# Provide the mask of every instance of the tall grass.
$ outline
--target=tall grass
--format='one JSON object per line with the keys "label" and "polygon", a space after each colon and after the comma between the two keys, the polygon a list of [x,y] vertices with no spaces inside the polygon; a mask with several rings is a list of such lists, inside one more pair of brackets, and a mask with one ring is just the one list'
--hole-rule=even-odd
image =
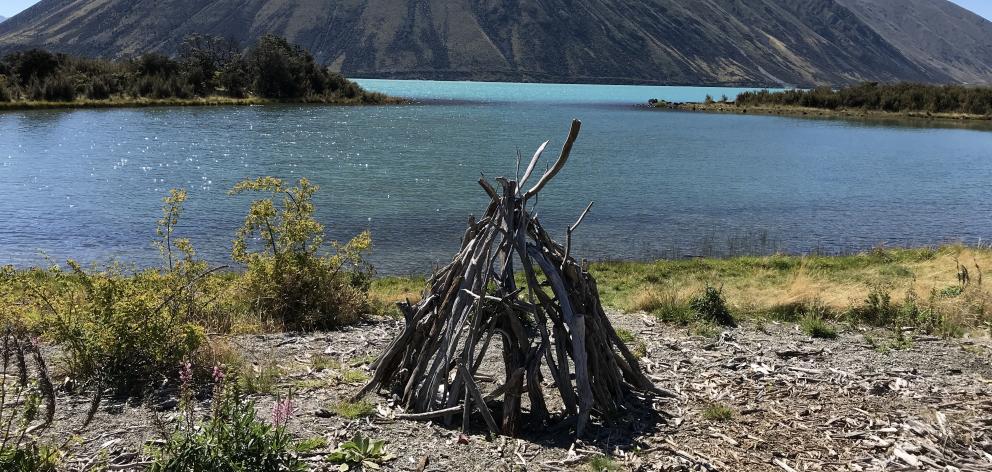
{"label": "tall grass", "polygon": [[[858,254],[835,256],[794,256],[782,255],[700,259],[659,260],[652,262],[601,262],[591,264],[590,270],[597,278],[604,303],[626,312],[648,312],[668,322],[689,323],[696,317],[689,302],[709,285],[721,286],[728,310],[737,317],[766,317],[797,322],[811,313],[827,321],[844,318],[855,322],[889,326],[900,323],[917,327],[922,332],[959,333],[964,329],[981,327],[992,321],[989,309],[992,294],[980,281],[980,268],[992,265],[992,249],[952,245],[939,248],[892,249],[878,248]],[[959,266],[970,266],[971,280],[965,287],[958,280]]]}

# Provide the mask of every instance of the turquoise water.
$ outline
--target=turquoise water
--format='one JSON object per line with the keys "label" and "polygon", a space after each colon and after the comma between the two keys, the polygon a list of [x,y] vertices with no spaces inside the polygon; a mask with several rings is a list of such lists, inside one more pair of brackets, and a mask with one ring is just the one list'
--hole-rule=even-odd
{"label": "turquoise water", "polygon": [[707,94],[719,101],[723,95],[732,100],[740,93],[756,89],[740,88],[611,85],[516,83],[495,82],[487,83],[456,81],[404,81],[373,79],[356,79],[366,89],[385,92],[392,95],[426,101],[467,101],[499,104],[514,103],[577,104],[607,104],[611,105],[644,104],[651,98],[663,99],[672,102],[702,102]]}
{"label": "turquoise water", "polygon": [[546,138],[560,145],[572,117],[583,119],[584,127],[569,165],[542,194],[538,212],[546,227],[560,236],[590,200],[597,204],[575,237],[575,254],[589,259],[700,255],[772,250],[837,252],[864,249],[878,244],[907,245],[987,239],[992,223],[987,203],[992,196],[992,133],[966,129],[895,126],[880,123],[670,112],[632,107],[650,98],[699,100],[698,94],[733,94],[733,90],[559,85],[456,84],[445,101],[444,83],[363,81],[369,88],[431,101],[423,105],[360,107],[289,106],[91,110],[43,110],[0,113],[0,263],[39,264],[44,253],[57,260],[72,256],[87,262],[115,258],[149,265],[157,261],[151,243],[162,197],[173,187],[188,188],[190,196],[180,233],[191,238],[202,256],[226,264],[231,240],[250,200],[225,194],[239,179],[264,175],[310,178],[323,186],[317,200],[319,217],[337,240],[369,228],[376,242],[372,258],[383,273],[427,272],[433,264],[446,262],[456,249],[468,214],[483,212],[486,202],[477,176],[514,175],[516,152],[528,155]]}

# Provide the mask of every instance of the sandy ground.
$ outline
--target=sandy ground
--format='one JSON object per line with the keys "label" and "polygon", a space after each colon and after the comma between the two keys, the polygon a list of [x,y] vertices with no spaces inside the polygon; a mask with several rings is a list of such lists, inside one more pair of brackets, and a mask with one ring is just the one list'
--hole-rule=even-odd
{"label": "sandy ground", "polygon": [[[258,366],[274,363],[283,371],[278,389],[297,388],[296,414],[289,427],[298,438],[326,437],[330,447],[305,455],[315,470],[336,469],[322,460],[329,450],[356,433],[388,441],[387,449],[397,457],[384,468],[396,470],[589,470],[588,461],[598,454],[610,455],[621,470],[669,471],[686,470],[732,471],[745,470],[947,470],[992,471],[992,342],[985,338],[944,340],[920,335],[905,349],[878,347],[884,334],[849,329],[833,340],[810,339],[791,324],[747,324],[714,337],[693,336],[687,329],[658,323],[644,315],[611,314],[615,325],[631,331],[648,348],[643,363],[657,385],[679,392],[680,399],[636,402],[623,417],[608,424],[597,422],[579,442],[568,432],[537,424],[520,439],[502,437],[487,441],[480,418],[466,440],[457,429],[434,423],[397,420],[389,397],[371,395],[379,413],[362,419],[351,420],[327,414],[332,405],[356,392],[362,385],[346,383],[339,369],[313,370],[312,357],[320,355],[340,359],[346,369],[365,369],[368,356],[377,354],[398,330],[400,321],[384,320],[340,331],[303,336],[289,335],[246,336],[231,340]],[[149,401],[106,400],[91,425],[77,432],[88,407],[88,398],[60,395],[56,424],[49,434],[69,442],[66,470],[143,470],[147,464],[147,447],[160,440],[162,427],[176,417],[174,394],[166,389]],[[274,399],[270,394],[255,397],[262,416],[268,418]],[[715,418],[714,405],[725,407],[725,418]]]}

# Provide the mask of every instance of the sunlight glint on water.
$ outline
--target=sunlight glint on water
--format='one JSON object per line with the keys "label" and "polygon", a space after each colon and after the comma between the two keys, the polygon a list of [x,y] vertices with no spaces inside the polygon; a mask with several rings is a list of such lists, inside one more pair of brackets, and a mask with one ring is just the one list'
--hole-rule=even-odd
{"label": "sunlight glint on water", "polygon": [[654,111],[631,106],[648,99],[701,100],[704,94],[733,96],[736,90],[565,85],[457,84],[430,82],[363,81],[368,88],[425,99],[453,98],[459,101],[406,106],[324,107],[173,108],[10,112],[0,113],[0,216],[0,263],[39,264],[42,255],[91,261],[116,258],[148,265],[158,256],[151,244],[161,199],[171,187],[186,187],[190,194],[181,232],[191,238],[203,256],[226,263],[231,240],[250,200],[225,196],[238,179],[263,175],[310,178],[323,186],[317,200],[319,215],[338,240],[370,227],[376,244],[373,259],[383,273],[423,272],[448,259],[457,246],[468,214],[483,212],[486,201],[476,182],[479,175],[513,175],[517,150],[527,156],[546,138],[559,145],[572,117],[583,119],[584,127],[569,166],[542,194],[539,213],[547,229],[564,229],[591,199],[597,205],[576,236],[576,254],[590,259],[677,256],[764,249],[846,251],[882,243],[903,245],[986,238],[992,225],[987,207],[992,189],[992,132],[957,129],[934,129],[840,121]]}

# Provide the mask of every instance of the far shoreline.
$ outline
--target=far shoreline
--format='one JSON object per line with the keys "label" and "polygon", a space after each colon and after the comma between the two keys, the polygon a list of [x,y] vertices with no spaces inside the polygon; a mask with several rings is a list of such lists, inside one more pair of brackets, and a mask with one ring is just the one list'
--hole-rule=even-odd
{"label": "far shoreline", "polygon": [[665,103],[660,102],[655,105],[647,104],[646,107],[655,109],[702,113],[775,116],[806,117],[813,118],[868,119],[905,119],[917,121],[970,122],[992,122],[992,116],[958,113],[934,113],[922,111],[893,112],[876,110],[852,109],[829,109],[780,105],[772,106],[738,106],[733,102],[716,102],[709,104],[699,102]]}
{"label": "far shoreline", "polygon": [[360,106],[397,105],[404,105],[414,103],[406,98],[390,97],[384,97],[380,99],[371,101],[360,98],[348,99],[300,99],[288,100],[268,99],[256,97],[240,98],[234,98],[219,96],[212,97],[181,99],[176,98],[158,99],[134,98],[126,98],[103,100],[96,100],[84,99],[64,102],[60,101],[22,101],[0,102],[0,112],[7,111],[20,111],[66,109],[99,109],[173,107],[233,107],[283,105]]}

